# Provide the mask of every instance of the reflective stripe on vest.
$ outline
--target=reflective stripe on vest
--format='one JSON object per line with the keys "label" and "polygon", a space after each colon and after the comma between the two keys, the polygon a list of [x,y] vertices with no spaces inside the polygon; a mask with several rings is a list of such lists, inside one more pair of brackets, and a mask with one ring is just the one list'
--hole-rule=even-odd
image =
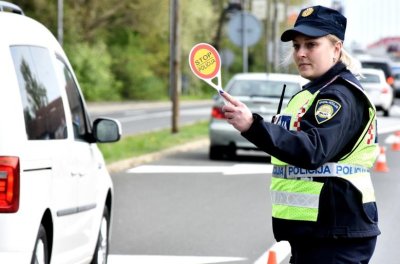
{"label": "reflective stripe on vest", "polygon": [[[311,180],[312,178],[319,177],[339,177],[344,179],[352,183],[363,195],[363,203],[371,202],[375,200],[374,190],[370,175],[370,172],[368,168],[362,166],[341,164],[339,163],[326,163],[326,164],[314,170],[309,170],[294,166],[290,165],[282,166],[274,166],[273,168],[272,177],[276,178],[287,179],[302,180],[302,182]],[[293,205],[292,203],[287,205]]]}
{"label": "reflective stripe on vest", "polygon": [[[323,186],[323,183],[309,181],[291,180],[273,177],[271,180],[271,198],[273,206],[272,209],[272,217],[291,220],[317,221],[319,201],[319,195]],[[291,184],[287,184],[289,180]]]}
{"label": "reflective stripe on vest", "polygon": [[309,170],[294,166],[290,165],[282,166],[274,166],[272,176],[274,177],[290,179],[312,177],[339,177],[359,173],[369,173],[369,169],[365,167],[361,166],[341,164],[337,163],[327,163],[322,166],[314,170]]}

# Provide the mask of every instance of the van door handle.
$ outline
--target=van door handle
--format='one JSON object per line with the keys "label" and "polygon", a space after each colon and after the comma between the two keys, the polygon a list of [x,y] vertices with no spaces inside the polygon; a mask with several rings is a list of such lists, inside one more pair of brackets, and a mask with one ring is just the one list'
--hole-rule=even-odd
{"label": "van door handle", "polygon": [[86,174],[87,173],[79,172],[72,172],[70,173],[72,177],[79,176],[80,177],[84,177]]}

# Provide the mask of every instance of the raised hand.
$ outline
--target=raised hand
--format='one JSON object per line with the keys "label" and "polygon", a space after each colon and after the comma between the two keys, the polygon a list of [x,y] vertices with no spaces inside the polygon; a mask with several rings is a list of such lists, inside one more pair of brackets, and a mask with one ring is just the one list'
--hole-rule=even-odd
{"label": "raised hand", "polygon": [[235,98],[226,92],[220,92],[221,96],[228,102],[222,109],[224,113],[228,123],[232,125],[236,129],[241,132],[244,132],[248,130],[253,122],[253,117],[252,113],[245,104]]}

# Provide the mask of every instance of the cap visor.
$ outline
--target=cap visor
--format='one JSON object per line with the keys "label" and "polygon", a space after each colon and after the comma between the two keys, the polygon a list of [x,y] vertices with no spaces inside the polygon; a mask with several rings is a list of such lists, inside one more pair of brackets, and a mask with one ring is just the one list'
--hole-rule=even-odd
{"label": "cap visor", "polygon": [[281,41],[286,42],[293,40],[295,36],[300,34],[305,35],[311,37],[321,37],[329,34],[328,32],[312,27],[305,25],[300,25],[298,26],[297,26],[292,29],[286,30],[281,36]]}

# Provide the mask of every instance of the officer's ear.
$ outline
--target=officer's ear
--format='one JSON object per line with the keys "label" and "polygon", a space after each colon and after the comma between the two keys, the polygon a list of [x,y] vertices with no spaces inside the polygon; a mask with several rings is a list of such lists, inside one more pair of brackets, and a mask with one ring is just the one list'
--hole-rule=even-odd
{"label": "officer's ear", "polygon": [[335,41],[334,48],[335,48],[334,53],[335,54],[334,58],[339,59],[341,55],[341,53],[343,46],[343,42],[341,41],[337,41],[336,43]]}

